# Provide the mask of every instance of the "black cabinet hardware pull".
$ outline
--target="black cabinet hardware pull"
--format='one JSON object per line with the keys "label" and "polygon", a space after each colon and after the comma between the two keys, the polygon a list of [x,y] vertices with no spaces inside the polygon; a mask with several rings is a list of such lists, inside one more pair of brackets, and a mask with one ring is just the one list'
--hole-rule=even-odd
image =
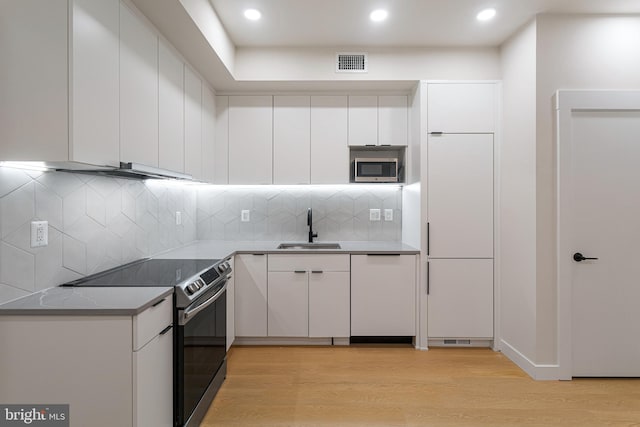
{"label": "black cabinet hardware pull", "polygon": [[428,296],[430,293],[430,264],[431,263],[427,262],[427,285],[426,292]]}
{"label": "black cabinet hardware pull", "polygon": [[170,325],[168,326],[164,329],[161,331],[159,335],[161,336],[166,334],[166,333],[174,326]]}
{"label": "black cabinet hardware pull", "polygon": [[321,270],[312,270],[312,273],[321,274],[324,272]]}
{"label": "black cabinet hardware pull", "polygon": [[580,252],[577,252],[573,254],[573,260],[577,262],[581,262],[585,260],[598,260],[598,258],[592,257],[587,257],[583,256]]}
{"label": "black cabinet hardware pull", "polygon": [[165,301],[167,299],[165,298],[162,299],[151,306],[154,307],[155,307],[159,305]]}
{"label": "black cabinet hardware pull", "polygon": [[298,273],[306,273],[306,271],[304,270],[296,270],[293,272]]}

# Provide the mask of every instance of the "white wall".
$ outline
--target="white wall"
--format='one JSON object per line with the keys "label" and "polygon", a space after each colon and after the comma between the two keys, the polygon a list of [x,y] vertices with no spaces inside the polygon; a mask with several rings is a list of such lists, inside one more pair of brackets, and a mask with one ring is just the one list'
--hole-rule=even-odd
{"label": "white wall", "polygon": [[[464,79],[498,79],[500,75],[498,48],[369,48],[365,49],[351,48],[251,48],[243,47],[236,49],[236,58],[234,76],[238,81],[251,81],[352,80],[391,80]],[[368,73],[335,73],[335,53],[344,51],[351,52],[368,51]]]}
{"label": "white wall", "polygon": [[501,59],[503,86],[503,110],[504,136],[500,154],[501,173],[499,182],[501,198],[500,215],[501,219],[500,250],[501,314],[500,325],[502,345],[510,346],[533,362],[536,358],[536,215],[536,164],[535,160],[536,146],[536,24],[534,20],[518,32],[501,47]]}
{"label": "white wall", "polygon": [[537,73],[537,152],[536,156],[537,176],[536,188],[537,194],[537,316],[538,323],[537,344],[538,363],[544,363],[556,360],[557,346],[556,315],[556,302],[557,285],[555,281],[556,264],[555,195],[555,146],[553,131],[552,95],[559,89],[640,89],[640,49],[637,44],[640,39],[640,16],[541,15],[538,20]]}

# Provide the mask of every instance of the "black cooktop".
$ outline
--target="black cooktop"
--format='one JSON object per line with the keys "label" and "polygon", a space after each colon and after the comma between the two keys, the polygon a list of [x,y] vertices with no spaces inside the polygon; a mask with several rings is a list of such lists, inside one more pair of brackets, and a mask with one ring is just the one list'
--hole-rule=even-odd
{"label": "black cooktop", "polygon": [[115,287],[124,286],[161,287],[178,285],[198,273],[215,265],[220,260],[208,259],[143,259],[63,284],[62,286],[104,286]]}

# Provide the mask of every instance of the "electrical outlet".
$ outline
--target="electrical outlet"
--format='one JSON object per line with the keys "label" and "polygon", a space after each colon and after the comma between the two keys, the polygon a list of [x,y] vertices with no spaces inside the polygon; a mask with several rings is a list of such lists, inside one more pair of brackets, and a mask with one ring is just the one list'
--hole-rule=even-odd
{"label": "electrical outlet", "polygon": [[384,212],[384,221],[393,221],[393,209],[385,209]]}
{"label": "electrical outlet", "polygon": [[176,225],[181,225],[182,223],[182,216],[180,211],[176,211],[175,218]]}
{"label": "electrical outlet", "polygon": [[250,222],[250,210],[241,210],[241,222]]}
{"label": "electrical outlet", "polygon": [[40,247],[48,245],[48,221],[31,221],[31,247]]}
{"label": "electrical outlet", "polygon": [[380,221],[381,217],[381,213],[380,209],[370,209],[370,221]]}

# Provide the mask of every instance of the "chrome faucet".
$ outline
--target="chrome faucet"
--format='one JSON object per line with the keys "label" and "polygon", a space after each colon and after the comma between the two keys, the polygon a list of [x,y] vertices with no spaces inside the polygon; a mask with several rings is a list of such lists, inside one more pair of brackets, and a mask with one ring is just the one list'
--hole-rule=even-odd
{"label": "chrome faucet", "polygon": [[317,233],[313,233],[312,218],[312,209],[308,207],[307,220],[307,224],[309,228],[308,237],[308,241],[309,243],[313,243],[313,238],[318,237]]}

